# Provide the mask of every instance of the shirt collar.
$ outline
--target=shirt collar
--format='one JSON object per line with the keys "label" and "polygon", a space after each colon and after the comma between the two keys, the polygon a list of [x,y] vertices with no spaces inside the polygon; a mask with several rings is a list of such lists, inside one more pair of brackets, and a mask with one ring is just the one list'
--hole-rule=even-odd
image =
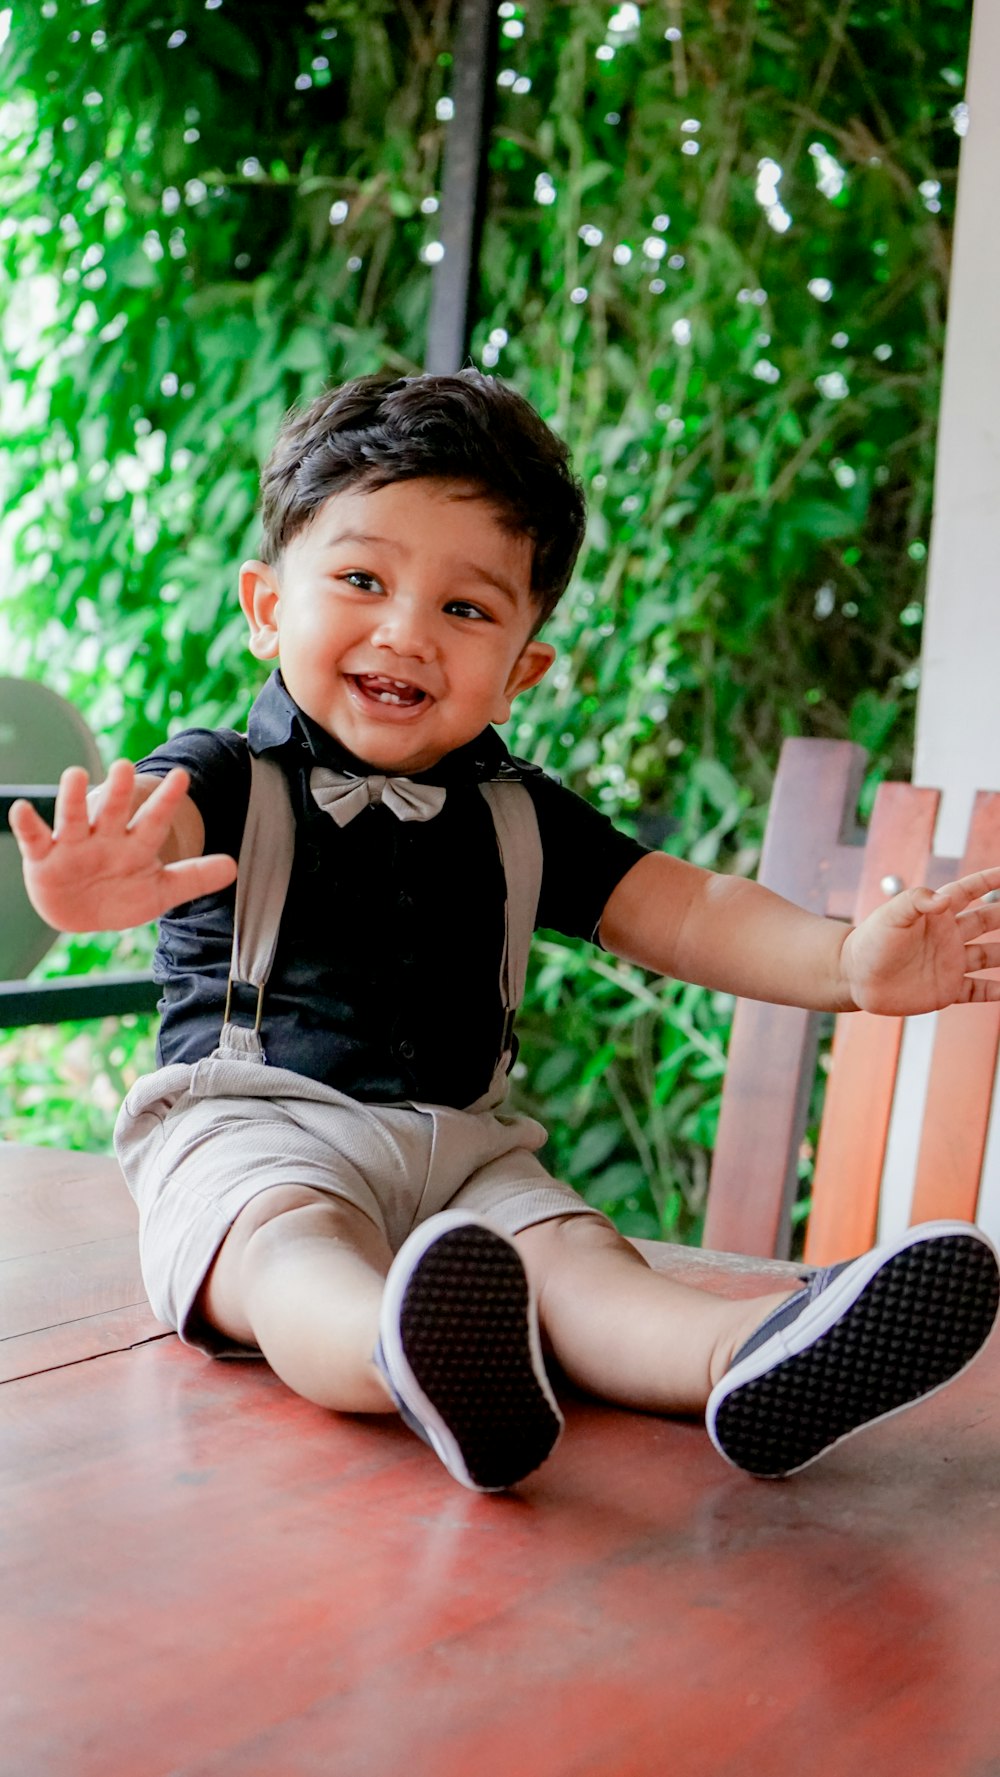
{"label": "shirt collar", "polygon": [[[375,768],[351,753],[299,708],[285,687],[279,668],[275,669],[253,703],[247,723],[247,738],[250,751],[257,756],[294,747],[306,750],[318,764],[354,775],[370,775]],[[410,774],[415,782],[437,783],[448,786],[523,777],[536,768],[514,759],[496,730],[487,726],[479,735],[444,758],[426,772]]]}

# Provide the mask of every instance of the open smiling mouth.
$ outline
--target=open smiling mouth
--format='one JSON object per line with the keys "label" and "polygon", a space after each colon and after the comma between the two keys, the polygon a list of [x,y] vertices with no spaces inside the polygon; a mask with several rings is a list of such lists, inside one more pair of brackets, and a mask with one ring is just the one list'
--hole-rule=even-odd
{"label": "open smiling mouth", "polygon": [[349,675],[351,683],[364,700],[382,706],[414,708],[427,701],[427,693],[412,684],[381,675],[365,674],[361,675]]}

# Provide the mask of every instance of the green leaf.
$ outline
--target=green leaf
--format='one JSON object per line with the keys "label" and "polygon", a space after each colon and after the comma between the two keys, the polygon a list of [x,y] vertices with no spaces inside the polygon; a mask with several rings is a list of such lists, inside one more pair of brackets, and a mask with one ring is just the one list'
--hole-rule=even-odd
{"label": "green leaf", "polygon": [[284,368],[299,373],[323,371],[328,363],[328,355],[323,341],[317,329],[300,327],[293,332],[283,350],[281,356]]}
{"label": "green leaf", "polygon": [[197,50],[212,62],[250,82],[258,80],[261,74],[261,58],[252,41],[228,19],[216,10],[199,17],[196,35]]}
{"label": "green leaf", "polygon": [[622,1132],[620,1122],[616,1119],[592,1125],[585,1129],[574,1147],[567,1171],[570,1180],[579,1179],[592,1173],[606,1161],[622,1138]]}

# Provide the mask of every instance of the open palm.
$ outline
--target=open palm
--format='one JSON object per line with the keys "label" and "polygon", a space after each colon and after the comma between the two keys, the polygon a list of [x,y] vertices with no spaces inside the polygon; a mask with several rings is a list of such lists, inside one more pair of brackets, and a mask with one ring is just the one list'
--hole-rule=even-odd
{"label": "open palm", "polygon": [[55,929],[67,931],[119,930],[153,921],[178,904],[225,887],[237,877],[236,862],[222,854],[194,857],[166,864],[160,856],[189,783],[187,772],[176,768],[167,775],[136,812],[132,813],[135,769],[127,760],[119,760],[111,767],[97,808],[87,809],[87,772],[75,766],[64,772],[60,784],[52,829],[27,801],[14,803],[8,821],[21,851],[26,889],[36,911]]}
{"label": "open palm", "polygon": [[846,937],[840,962],[853,1002],[859,1009],[902,1016],[939,1009],[947,1005],[1000,999],[1000,980],[983,979],[977,972],[1000,966],[1000,911],[1000,903],[984,902],[981,897],[1000,889],[1000,867],[991,868],[960,879],[935,892],[925,888],[906,889],[863,921]]}

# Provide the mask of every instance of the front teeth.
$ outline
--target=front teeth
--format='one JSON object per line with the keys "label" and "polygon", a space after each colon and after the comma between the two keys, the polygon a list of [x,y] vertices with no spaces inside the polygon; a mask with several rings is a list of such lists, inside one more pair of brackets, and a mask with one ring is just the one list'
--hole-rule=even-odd
{"label": "front teeth", "polygon": [[383,679],[378,681],[362,678],[361,682],[367,694],[379,700],[399,705],[409,700],[403,694],[411,693],[415,688],[406,682]]}

